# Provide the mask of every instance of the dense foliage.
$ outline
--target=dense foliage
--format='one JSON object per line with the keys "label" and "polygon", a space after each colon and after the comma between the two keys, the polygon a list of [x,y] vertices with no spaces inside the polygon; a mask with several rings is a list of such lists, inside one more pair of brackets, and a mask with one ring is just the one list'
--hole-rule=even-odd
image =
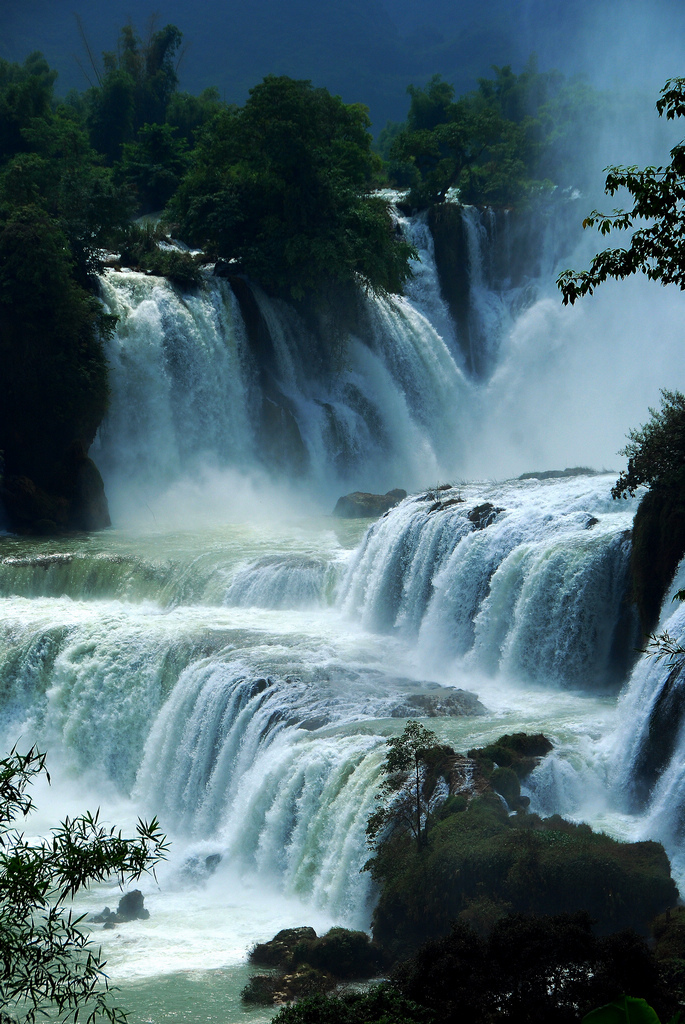
{"label": "dense foliage", "polygon": [[678,391],[662,390],[661,409],[649,409],[651,419],[639,429],[633,429],[628,433],[629,442],[619,453],[628,457],[628,468],[622,471],[611,493],[614,498],[626,497],[634,494],[641,485],[659,488],[685,487],[685,396]]}
{"label": "dense foliage", "polygon": [[112,230],[126,221],[132,209],[127,193],[115,185],[110,171],[102,166],[74,112],[53,102],[53,76],[39,55],[33,55],[21,66],[0,62],[0,135],[5,143],[0,156],[0,358],[4,369],[0,383],[0,449],[4,457],[3,501],[15,526],[29,528],[34,520],[62,528],[83,526],[85,522],[108,523],[106,505],[96,517],[83,517],[80,499],[82,479],[95,467],[84,467],[83,451],[87,451],[106,408],[108,395],[107,368],[102,343],[114,324],[88,289],[92,273],[100,267],[99,250]]}
{"label": "dense foliage", "polygon": [[73,896],[93,883],[114,877],[122,884],[137,879],[164,857],[166,845],[156,820],[138,823],[136,838],[125,838],[118,830],[106,828],[89,813],[64,821],[44,842],[28,841],[16,825],[35,808],[28,788],[38,775],[47,775],[44,756],[33,749],[23,755],[14,750],[0,761],[0,993],[0,1011],[4,1019],[21,1019],[29,1024],[56,1011],[60,1021],[73,1021],[85,1017],[89,1023],[102,1015],[113,1022],[124,1023],[127,1017],[110,1002],[103,960],[80,926],[83,918],[74,915],[70,907]]}
{"label": "dense foliage", "polygon": [[271,291],[300,299],[306,292],[324,288],[329,281],[357,281],[375,291],[399,291],[408,275],[412,247],[395,234],[385,200],[369,195],[376,167],[366,109],[359,105],[347,105],[324,89],[314,89],[309,82],[270,76],[252,90],[244,107],[221,110],[201,134],[190,169],[170,207],[183,237],[218,256],[236,260],[248,275]]}
{"label": "dense foliage", "polygon": [[460,202],[505,206],[520,204],[532,196],[549,191],[556,185],[577,184],[578,147],[586,145],[598,122],[599,98],[584,81],[567,81],[556,71],[540,73],[533,58],[518,76],[507,66],[495,69],[494,79],[479,79],[479,89],[456,99],[453,87],[436,75],[422,88],[409,86],[411,103],[406,125],[389,124],[379,138],[380,151],[389,159],[389,179],[399,187],[410,187],[409,204],[420,207],[444,201],[450,189],[457,189]]}
{"label": "dense foliage", "polygon": [[47,488],[67,447],[75,438],[91,443],[106,407],[108,392],[106,365],[102,349],[102,338],[113,326],[100,305],[74,278],[67,237],[54,219],[38,206],[19,207],[0,223],[0,360],[4,369],[0,386],[0,448],[5,452],[5,469],[8,474],[24,474]]}
{"label": "dense foliage", "polygon": [[[656,167],[609,167],[605,185],[606,194],[613,196],[624,188],[633,199],[633,208],[606,214],[595,210],[583,221],[584,227],[596,226],[603,236],[615,230],[632,232],[627,248],[607,249],[594,256],[589,270],[578,272],[566,269],[557,280],[565,303],[573,304],[578,297],[593,293],[595,287],[609,279],[623,279],[639,272],[663,284],[674,283],[685,290],[685,139],[671,150],[669,164]],[[685,115],[685,78],[668,80],[656,105],[659,115],[672,119]],[[647,222],[646,226],[633,230],[639,222]]]}
{"label": "dense foliage", "polygon": [[400,824],[412,834],[419,849],[427,839],[429,809],[422,783],[424,773],[434,761],[444,755],[445,748],[439,746],[436,734],[416,721],[410,720],[401,735],[388,740],[388,752],[382,766],[383,780],[378,798],[381,806],[370,816],[367,827],[367,839],[374,848],[389,824]]}
{"label": "dense foliage", "polygon": [[590,917],[582,913],[543,917],[509,916],[497,922],[486,938],[464,924],[456,924],[447,935],[425,944],[408,960],[398,965],[387,982],[364,993],[309,997],[281,1010],[274,1024],[459,1024],[464,1021],[492,1024],[511,1021],[520,1024],[575,1024],[590,1010],[628,994],[633,998],[646,997],[667,1021],[683,995],[682,987],[675,989],[643,939],[628,931],[600,938],[594,934]]}
{"label": "dense foliage", "polygon": [[575,825],[556,816],[546,819],[527,812],[520,796],[519,781],[551,747],[544,738],[514,734],[480,750],[469,751],[468,763],[448,748],[440,748],[440,758],[425,766],[422,775],[424,809],[429,802],[439,778],[450,780],[466,769],[478,796],[455,793],[432,810],[421,831],[426,840],[419,845],[399,800],[397,814],[375,840],[375,854],[367,866],[380,889],[373,917],[373,938],[396,957],[408,954],[422,942],[444,935],[456,920],[485,935],[498,920],[511,913],[546,914],[589,911],[603,934],[630,926],[646,933],[648,922],[662,910],[675,904],[677,892],[663,848],[658,843],[619,843],[585,825]]}
{"label": "dense foliage", "polygon": [[164,122],[168,105],[178,85],[175,56],[181,44],[182,35],[178,28],[171,24],[151,33],[144,44],[129,22],[121,31],[117,51],[103,53],[103,69],[92,59],[92,71],[97,81],[85,98],[87,109],[87,121],[93,146],[112,163],[121,155],[122,146],[133,141],[137,132],[145,126]]}

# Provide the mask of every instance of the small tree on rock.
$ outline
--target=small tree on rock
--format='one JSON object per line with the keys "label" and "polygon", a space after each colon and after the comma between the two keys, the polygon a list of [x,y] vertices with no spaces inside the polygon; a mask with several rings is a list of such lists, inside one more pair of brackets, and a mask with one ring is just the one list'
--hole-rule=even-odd
{"label": "small tree on rock", "polygon": [[387,827],[396,824],[411,832],[419,848],[425,843],[429,810],[428,802],[423,793],[423,777],[431,752],[441,748],[436,734],[414,720],[409,720],[401,736],[387,740],[388,752],[381,768],[384,778],[377,798],[385,804],[370,816],[367,827],[367,838],[371,846],[375,847],[378,840]]}

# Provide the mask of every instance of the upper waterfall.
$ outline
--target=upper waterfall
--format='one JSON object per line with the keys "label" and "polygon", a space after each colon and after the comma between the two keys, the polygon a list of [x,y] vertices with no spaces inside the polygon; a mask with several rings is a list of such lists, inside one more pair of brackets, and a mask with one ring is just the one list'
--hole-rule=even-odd
{"label": "upper waterfall", "polygon": [[243,279],[208,276],[202,289],[183,292],[163,279],[132,272],[106,272],[101,287],[106,308],[120,318],[109,348],[111,403],[93,450],[110,496],[135,490],[142,504],[202,467],[266,472],[289,480],[298,479],[327,501],[348,488],[382,491],[399,485],[411,490],[456,478],[506,475],[552,465],[611,464],[629,423],[637,421],[663,381],[662,362],[673,359],[674,315],[666,299],[647,335],[642,329],[644,304],[640,282],[629,295],[631,328],[612,331],[618,304],[611,286],[583,309],[563,309],[553,282],[555,253],[560,243],[552,222],[534,232],[525,222],[447,203],[439,215],[396,216],[398,224],[421,254],[404,297],[332,292],[327,306],[304,309],[270,297]]}

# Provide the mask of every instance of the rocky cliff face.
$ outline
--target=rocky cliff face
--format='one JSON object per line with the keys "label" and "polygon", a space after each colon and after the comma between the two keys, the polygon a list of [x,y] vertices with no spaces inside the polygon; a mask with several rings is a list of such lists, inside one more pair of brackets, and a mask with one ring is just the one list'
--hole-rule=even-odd
{"label": "rocky cliff face", "polygon": [[93,460],[88,457],[85,445],[80,441],[74,441],[55,466],[52,473],[43,486],[30,477],[19,474],[0,475],[0,497],[9,529],[24,534],[49,535],[66,532],[98,530],[111,526],[111,521],[102,478]]}

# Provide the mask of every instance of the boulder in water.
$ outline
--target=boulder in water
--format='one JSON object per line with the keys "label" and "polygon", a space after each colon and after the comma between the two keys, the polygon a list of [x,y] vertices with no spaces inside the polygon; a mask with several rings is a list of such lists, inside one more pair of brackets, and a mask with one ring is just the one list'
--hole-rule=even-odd
{"label": "boulder in water", "polygon": [[332,515],[341,518],[378,518],[407,497],[407,491],[398,488],[390,491],[383,495],[364,492],[353,492],[338,499]]}
{"label": "boulder in water", "polygon": [[417,694],[408,696],[392,709],[391,714],[392,718],[442,717],[459,717],[485,714],[485,708],[475,694],[461,689],[449,689],[445,688],[444,692],[433,694]]}
{"label": "boulder in water", "polygon": [[490,503],[484,503],[473,508],[468,514],[468,518],[474,525],[477,530],[484,529],[493,523],[501,512],[506,511],[502,508],[499,508]]}
{"label": "boulder in water", "polygon": [[112,912],[108,906],[99,914],[90,917],[92,923],[103,923],[105,929],[113,929],[116,925],[136,920],[147,920],[150,916],[149,910],[144,907],[144,898],[140,889],[127,892],[120,899],[116,913]]}
{"label": "boulder in water", "polygon": [[149,912],[144,906],[144,898],[141,890],[133,890],[123,895],[118,903],[117,916],[120,922],[136,920],[148,920],[150,915]]}

